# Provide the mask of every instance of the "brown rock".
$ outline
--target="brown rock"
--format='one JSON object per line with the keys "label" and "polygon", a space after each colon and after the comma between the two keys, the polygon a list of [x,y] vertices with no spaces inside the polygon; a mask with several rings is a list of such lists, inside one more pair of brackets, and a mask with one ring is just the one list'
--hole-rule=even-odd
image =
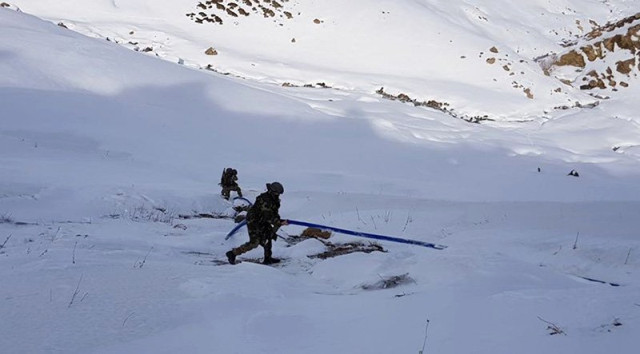
{"label": "brown rock", "polygon": [[596,29],[589,33],[588,33],[586,37],[589,39],[592,39],[600,37],[602,35],[602,31],[598,29]]}
{"label": "brown rock", "polygon": [[616,70],[621,73],[624,74],[629,74],[631,71],[633,66],[635,66],[636,61],[635,57],[632,58],[627,60],[621,61],[616,62]]}
{"label": "brown rock", "polygon": [[574,50],[573,50],[561,56],[555,64],[559,66],[574,66],[584,68],[586,64],[583,56]]}
{"label": "brown rock", "polygon": [[602,43],[607,50],[611,52],[613,52],[614,51],[616,47],[616,43],[618,43],[620,41],[621,35],[618,34],[614,36],[606,39],[602,41]]}
{"label": "brown rock", "polygon": [[206,55],[218,55],[217,49],[216,51],[213,47],[209,47],[205,52]]}
{"label": "brown rock", "polygon": [[599,79],[593,79],[595,80],[590,80],[588,84],[589,88],[593,89],[594,88],[606,89],[606,86],[603,80]]}
{"label": "brown rock", "polygon": [[435,109],[439,109],[438,110],[442,109],[443,104],[440,102],[433,100],[428,100],[425,105],[428,107]]}
{"label": "brown rock", "polygon": [[402,102],[412,102],[413,100],[407,95],[403,93],[400,93],[396,98]]}
{"label": "brown rock", "polygon": [[330,238],[331,234],[331,232],[324,230],[323,230],[316,228],[311,227],[306,229],[301,233],[301,237],[308,238],[319,238],[326,239]]}
{"label": "brown rock", "polygon": [[601,58],[601,51],[598,53],[595,48],[591,45],[579,48],[586,54],[588,60],[592,62],[596,60],[597,58]]}
{"label": "brown rock", "polygon": [[597,71],[596,70],[592,70],[590,71],[585,75],[587,76],[594,77],[592,78],[597,78],[599,75]]}

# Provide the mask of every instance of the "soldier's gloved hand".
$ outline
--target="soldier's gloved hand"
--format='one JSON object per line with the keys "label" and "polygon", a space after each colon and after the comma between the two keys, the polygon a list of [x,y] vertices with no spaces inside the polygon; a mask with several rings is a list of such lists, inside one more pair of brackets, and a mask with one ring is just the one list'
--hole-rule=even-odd
{"label": "soldier's gloved hand", "polygon": [[282,226],[290,224],[288,222],[288,220],[284,219],[286,220],[281,220],[281,224]]}
{"label": "soldier's gloved hand", "polygon": [[278,237],[277,234],[274,233],[272,236],[272,240],[275,242],[276,241]]}

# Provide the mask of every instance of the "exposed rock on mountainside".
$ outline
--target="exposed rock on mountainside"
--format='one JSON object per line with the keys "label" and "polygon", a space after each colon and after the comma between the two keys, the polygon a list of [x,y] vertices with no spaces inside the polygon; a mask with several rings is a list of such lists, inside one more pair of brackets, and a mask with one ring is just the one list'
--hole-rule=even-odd
{"label": "exposed rock on mountainside", "polygon": [[17,11],[22,11],[16,6],[6,2],[0,2],[0,8],[7,8]]}
{"label": "exposed rock on mountainside", "polygon": [[473,116],[461,115],[457,113],[450,107],[449,103],[436,101],[436,100],[421,101],[414,99],[403,93],[397,95],[393,95],[385,92],[382,86],[376,93],[387,99],[393,100],[397,100],[404,103],[410,103],[417,107],[422,106],[436,110],[447,114],[453,117],[462,119],[472,123],[479,123],[483,121],[489,121],[493,120],[488,115],[478,116]]}
{"label": "exposed rock on mountainside", "polygon": [[[291,87],[330,88],[372,93],[383,85],[399,102],[434,108],[431,100],[451,104],[436,109],[450,116],[473,122],[488,120],[528,121],[537,119],[558,107],[586,107],[611,93],[595,95],[602,87],[612,91],[634,84],[633,76],[638,74],[637,41],[638,14],[600,27],[614,14],[632,14],[638,11],[625,0],[588,0],[591,4],[578,10],[572,8],[574,0],[553,0],[540,7],[527,3],[517,4],[504,0],[473,5],[463,0],[444,3],[429,1],[372,2],[364,0],[344,2],[276,0],[191,0],[166,2],[165,6],[156,6],[145,0],[114,1],[94,0],[82,2],[64,0],[57,6],[52,6],[45,0],[10,0],[22,4],[29,12],[91,37],[106,39],[137,51],[183,65],[240,78]],[[543,75],[534,57],[551,52],[544,60],[547,76]],[[75,9],[73,14],[66,14],[66,6]],[[89,3],[101,8],[97,11]]]}
{"label": "exposed rock on mountainside", "polygon": [[213,47],[209,47],[205,52],[206,55],[216,55],[218,54],[217,49],[216,51]]}
{"label": "exposed rock on mountainside", "polygon": [[238,1],[212,0],[208,0],[204,2],[199,2],[195,7],[197,11],[186,14],[187,17],[200,24],[207,23],[222,25],[226,19],[237,19],[241,17],[247,17],[253,14],[261,16],[265,18],[282,19],[289,19],[293,18],[293,12],[285,10],[285,4],[290,0],[244,0]]}
{"label": "exposed rock on mountainside", "polygon": [[636,80],[640,71],[640,12],[618,21],[597,27],[583,37],[586,42],[570,44],[568,51],[563,54],[550,56],[541,60],[541,64],[547,74],[553,74],[564,82],[575,86],[579,85],[580,89],[585,90],[595,89],[617,91],[619,87],[628,87],[631,82]]}

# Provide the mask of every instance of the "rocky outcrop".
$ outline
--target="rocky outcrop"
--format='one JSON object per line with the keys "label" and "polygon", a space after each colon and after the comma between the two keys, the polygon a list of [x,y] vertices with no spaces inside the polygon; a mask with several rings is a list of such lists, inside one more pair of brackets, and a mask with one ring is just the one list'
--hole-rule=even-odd
{"label": "rocky outcrop", "polygon": [[405,103],[410,103],[417,107],[427,107],[447,114],[455,118],[459,118],[472,123],[480,123],[483,121],[494,121],[488,115],[476,116],[460,115],[453,109],[449,107],[449,103],[436,101],[434,99],[421,101],[410,97],[407,94],[401,93],[394,95],[385,92],[383,86],[375,92],[388,100],[396,100]]}
{"label": "rocky outcrop", "polygon": [[569,66],[578,68],[578,75],[568,82],[572,85],[578,85],[583,90],[591,90],[595,89],[616,91],[621,87],[628,87],[630,82],[635,81],[640,73],[640,12],[618,21],[601,26],[597,26],[585,36],[581,44],[574,43],[565,53],[558,55],[550,55],[551,62],[541,63],[547,74],[553,73],[554,69]]}
{"label": "rocky outcrop", "polygon": [[293,12],[289,9],[285,9],[285,5],[290,0],[206,0],[208,1],[196,3],[194,11],[185,15],[198,24],[203,24],[207,23],[212,24],[223,25],[225,20],[232,20],[236,21],[243,17],[247,17],[253,14],[269,19],[275,19],[284,20],[293,18]]}
{"label": "rocky outcrop", "polygon": [[0,8],[6,8],[20,12],[21,12],[20,8],[19,8],[16,6],[6,2],[0,2]]}
{"label": "rocky outcrop", "polygon": [[583,55],[579,53],[575,50],[571,50],[571,51],[567,53],[562,55],[555,63],[555,65],[560,66],[573,66],[583,68],[587,65],[586,64]]}

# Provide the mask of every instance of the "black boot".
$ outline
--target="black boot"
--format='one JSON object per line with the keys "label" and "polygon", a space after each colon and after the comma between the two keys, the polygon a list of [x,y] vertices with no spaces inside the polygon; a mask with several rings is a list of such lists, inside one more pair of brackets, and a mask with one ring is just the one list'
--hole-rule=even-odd
{"label": "black boot", "polygon": [[272,264],[279,263],[281,260],[277,258],[270,257],[263,259],[263,264],[267,265]]}
{"label": "black boot", "polygon": [[226,255],[228,259],[229,263],[233,265],[236,264],[236,256],[234,252],[232,251],[228,251],[226,254]]}

